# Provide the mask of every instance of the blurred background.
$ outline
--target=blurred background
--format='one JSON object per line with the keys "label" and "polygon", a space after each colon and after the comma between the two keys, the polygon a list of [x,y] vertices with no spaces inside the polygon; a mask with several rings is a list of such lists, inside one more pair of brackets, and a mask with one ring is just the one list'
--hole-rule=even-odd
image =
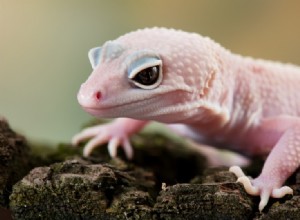
{"label": "blurred background", "polygon": [[59,0],[46,1],[30,0],[25,1],[13,0],[0,0],[0,114],[8,119],[13,128],[35,141],[45,141],[50,143],[65,142],[70,141],[71,137],[80,130],[81,125],[91,119],[77,104],[76,94],[80,85],[90,75],[91,69],[87,56],[87,52],[90,48],[101,45],[106,41],[117,37],[125,33],[139,28],[157,26],[170,27],[209,36],[227,48],[234,52],[255,57],[282,61],[300,65],[300,15],[299,11],[300,1],[264,1],[254,0],[250,1],[230,0],[224,1],[212,0],[208,1],[194,0],[153,0],[149,1],[143,0],[112,1],[98,0]]}

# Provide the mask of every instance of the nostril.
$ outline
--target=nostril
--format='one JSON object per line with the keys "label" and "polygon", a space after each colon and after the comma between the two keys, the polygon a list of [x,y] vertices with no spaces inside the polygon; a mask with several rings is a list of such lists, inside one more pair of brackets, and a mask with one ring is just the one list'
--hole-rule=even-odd
{"label": "nostril", "polygon": [[95,94],[96,101],[97,99],[99,101],[101,99],[102,95],[100,91],[97,91]]}

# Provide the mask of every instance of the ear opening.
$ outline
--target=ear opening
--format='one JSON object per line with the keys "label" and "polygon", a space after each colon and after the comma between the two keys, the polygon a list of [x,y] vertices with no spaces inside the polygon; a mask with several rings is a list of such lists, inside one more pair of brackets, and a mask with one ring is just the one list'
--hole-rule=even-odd
{"label": "ear opening", "polygon": [[90,49],[88,53],[88,55],[92,68],[95,69],[99,63],[100,59],[101,52],[102,48],[100,47],[96,47],[91,49]]}

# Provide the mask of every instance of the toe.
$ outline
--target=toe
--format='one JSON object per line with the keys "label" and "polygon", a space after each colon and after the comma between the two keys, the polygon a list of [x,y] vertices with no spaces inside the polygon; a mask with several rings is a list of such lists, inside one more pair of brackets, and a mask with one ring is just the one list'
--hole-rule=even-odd
{"label": "toe", "polygon": [[86,157],[90,155],[95,148],[104,143],[107,141],[107,136],[104,134],[100,134],[102,135],[99,135],[91,139],[85,146],[83,150],[83,155]]}
{"label": "toe", "polygon": [[231,172],[235,174],[237,178],[238,177],[239,178],[245,176],[244,172],[242,170],[239,166],[231,166],[229,170]]}
{"label": "toe", "polygon": [[251,183],[250,179],[246,176],[241,176],[243,177],[239,177],[237,181],[238,182],[242,183],[243,184],[245,189],[248,194],[255,196],[259,195],[259,189],[251,184]]}
{"label": "toe", "polygon": [[72,145],[75,146],[79,144],[81,142],[89,139],[92,138],[98,134],[101,133],[98,127],[90,127],[92,128],[87,128],[82,131],[74,136],[71,141]]}
{"label": "toe", "polygon": [[289,187],[288,186],[284,186],[278,189],[273,189],[272,192],[272,197],[275,198],[281,198],[288,194],[293,194],[293,190]]}
{"label": "toe", "polygon": [[117,150],[118,146],[120,143],[120,139],[118,138],[113,138],[109,141],[108,146],[108,150],[111,157],[114,158],[117,156]]}
{"label": "toe", "polygon": [[264,189],[261,193],[260,197],[261,199],[259,205],[259,211],[262,212],[262,211],[267,204],[269,200],[270,196],[270,192],[265,190]]}
{"label": "toe", "polygon": [[133,158],[133,150],[132,145],[131,145],[129,140],[126,138],[123,140],[123,148],[125,152],[126,156],[129,160]]}

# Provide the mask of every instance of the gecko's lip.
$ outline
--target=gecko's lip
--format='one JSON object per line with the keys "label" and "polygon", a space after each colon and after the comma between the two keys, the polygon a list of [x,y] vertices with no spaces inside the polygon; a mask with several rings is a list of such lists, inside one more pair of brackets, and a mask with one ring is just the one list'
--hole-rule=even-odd
{"label": "gecko's lip", "polygon": [[92,114],[93,115],[97,115],[97,113],[99,114],[100,112],[107,111],[114,109],[121,108],[125,106],[133,105],[142,101],[149,100],[153,99],[158,97],[158,95],[154,95],[150,97],[143,97],[145,96],[139,97],[135,98],[137,99],[127,101],[123,101],[119,103],[115,104],[107,103],[104,104],[104,103],[98,106],[87,106],[81,105],[82,108],[86,111]]}
{"label": "gecko's lip", "polygon": [[126,102],[113,105],[105,105],[93,107],[87,106],[81,106],[85,111],[92,112],[97,112],[110,110],[110,109],[122,107],[127,105],[136,103],[141,101],[143,99],[138,99],[130,102]]}
{"label": "gecko's lip", "polygon": [[104,117],[108,114],[114,109],[122,108],[122,107],[127,105],[130,103],[123,103],[118,105],[104,106],[90,107],[84,106],[80,106],[84,109],[83,110],[92,115],[98,117]]}
{"label": "gecko's lip", "polygon": [[82,106],[82,107],[84,110],[85,111],[93,115],[97,114],[97,111],[98,113],[100,109],[98,108],[86,107]]}
{"label": "gecko's lip", "polygon": [[[81,105],[82,108],[88,113],[96,117],[98,117],[109,118],[118,116],[119,117],[130,117],[130,116],[126,114],[128,113],[128,109],[131,109],[136,103],[140,103],[146,101],[152,100],[152,102],[157,102],[158,95],[154,95],[156,96],[149,97],[145,99],[145,97],[141,97],[137,98],[134,100],[130,100],[130,102],[124,102],[112,105],[111,103],[108,103],[97,106],[87,106]],[[137,109],[136,107],[132,109]]]}
{"label": "gecko's lip", "polygon": [[[97,117],[113,117],[117,116],[120,117],[136,117],[141,114],[143,115],[150,112],[155,111],[155,109],[159,108],[158,104],[159,105],[161,98],[162,93],[165,96],[174,93],[178,92],[178,90],[182,90],[189,93],[191,92],[182,89],[178,89],[167,90],[158,92],[151,95],[152,96],[140,95],[139,97],[135,97],[135,99],[125,99],[124,97],[117,99],[119,100],[114,99],[114,103],[111,103],[110,101],[99,103],[99,105],[87,106],[89,105],[81,105],[84,110],[90,114]],[[169,99],[170,103],[173,102]],[[160,107],[166,107],[165,105]]]}

